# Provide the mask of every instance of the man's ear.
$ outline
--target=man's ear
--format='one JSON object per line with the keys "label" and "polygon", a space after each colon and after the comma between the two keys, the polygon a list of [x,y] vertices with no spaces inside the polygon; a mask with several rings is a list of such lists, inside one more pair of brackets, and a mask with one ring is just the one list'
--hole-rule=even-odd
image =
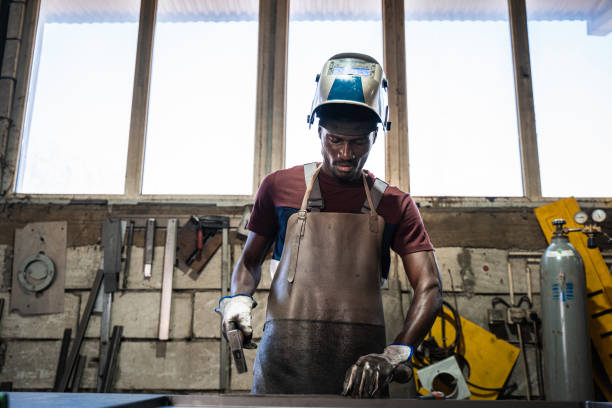
{"label": "man's ear", "polygon": [[321,140],[322,136],[323,129],[319,124],[318,129],[318,135]]}
{"label": "man's ear", "polygon": [[373,144],[376,142],[377,134],[377,130],[373,131],[372,145]]}

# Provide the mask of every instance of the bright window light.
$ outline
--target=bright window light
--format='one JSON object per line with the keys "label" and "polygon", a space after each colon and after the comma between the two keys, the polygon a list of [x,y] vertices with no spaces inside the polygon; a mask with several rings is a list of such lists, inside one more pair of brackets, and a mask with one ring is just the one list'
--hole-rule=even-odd
{"label": "bright window light", "polygon": [[406,18],[405,24],[406,36],[407,94],[410,176],[410,192],[414,196],[523,196],[510,35],[506,0],[468,1],[444,2],[449,6],[439,6],[439,2],[421,2],[405,0]]}
{"label": "bright window light", "polygon": [[612,37],[610,30],[601,30],[603,14],[583,12],[580,20],[569,20],[567,16],[548,14],[548,19],[540,19],[541,10],[548,2],[528,0],[527,5],[532,75],[542,190],[544,197],[612,197],[612,184],[610,180],[610,163],[612,152]]}
{"label": "bright window light", "polygon": [[191,18],[182,20],[180,11],[172,13],[172,6],[182,4],[169,0],[160,0],[155,35],[142,194],[191,194],[250,195],[253,191],[253,182],[258,23],[258,2],[253,0],[239,2],[250,12],[233,17],[227,16],[216,19],[210,16],[206,19]]}
{"label": "bright window light", "polygon": [[[306,118],[309,113],[316,86],[315,79],[327,59],[336,54],[346,52],[355,52],[370,55],[383,65],[381,1],[371,0],[356,2],[314,2],[307,0],[292,0],[290,10],[288,60],[286,138],[286,167],[322,160],[320,143],[317,132],[317,120],[309,130]],[[378,135],[365,167],[382,180],[385,176],[385,137],[380,125]]]}
{"label": "bright window light", "polygon": [[122,2],[120,11],[107,9],[94,0],[63,2],[66,7],[59,10],[55,1],[43,0],[41,4],[20,153],[16,187],[17,193],[60,194],[123,194],[124,187],[138,25],[139,1],[131,0]]}

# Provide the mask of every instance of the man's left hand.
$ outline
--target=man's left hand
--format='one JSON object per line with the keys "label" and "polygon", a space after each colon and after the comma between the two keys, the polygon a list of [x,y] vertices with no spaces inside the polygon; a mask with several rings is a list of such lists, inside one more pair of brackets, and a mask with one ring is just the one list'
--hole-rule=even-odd
{"label": "man's left hand", "polygon": [[382,354],[370,354],[360,357],[356,363],[348,369],[344,382],[343,395],[361,398],[375,398],[379,393],[389,382],[394,381],[404,383],[409,381],[412,377],[412,371],[410,367],[404,363],[408,361],[412,355],[412,346],[393,344],[385,348]]}

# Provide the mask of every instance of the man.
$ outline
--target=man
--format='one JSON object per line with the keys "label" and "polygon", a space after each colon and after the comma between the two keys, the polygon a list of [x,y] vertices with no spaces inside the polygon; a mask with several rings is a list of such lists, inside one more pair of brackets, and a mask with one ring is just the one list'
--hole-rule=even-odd
{"label": "man", "polygon": [[[381,66],[371,57],[360,54],[338,54],[327,61],[318,80],[317,90],[308,121],[312,125],[315,115],[319,117],[319,135],[323,160],[321,165],[311,164],[274,172],[265,178],[257,194],[248,228],[251,232],[232,276],[231,295],[220,300],[218,309],[222,315],[224,331],[234,324],[245,334],[245,347],[252,347],[251,309],[257,305],[252,296],[260,280],[262,262],[274,243],[274,258],[278,263],[269,294],[266,324],[254,367],[253,393],[278,394],[341,394],[362,397],[386,396],[389,381],[407,382],[413,374],[407,364],[414,348],[421,342],[441,307],[441,283],[432,247],[415,204],[408,194],[377,179],[363,168],[376,137],[378,122],[386,131],[389,127],[386,98],[387,86]],[[389,247],[400,255],[415,293],[403,329],[389,346],[386,340],[380,287],[389,274]]]}

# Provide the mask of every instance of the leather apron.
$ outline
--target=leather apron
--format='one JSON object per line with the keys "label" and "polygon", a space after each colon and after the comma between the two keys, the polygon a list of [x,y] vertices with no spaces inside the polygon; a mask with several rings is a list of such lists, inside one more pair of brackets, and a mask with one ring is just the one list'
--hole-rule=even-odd
{"label": "leather apron", "polygon": [[386,345],[382,300],[380,291],[382,238],[385,220],[376,213],[365,177],[363,175],[364,186],[369,204],[369,212],[360,214],[349,213],[307,212],[307,203],[321,167],[318,167],[309,183],[299,212],[292,214],[288,221],[283,252],[270,289],[264,334],[260,343],[255,363],[252,393],[261,394],[341,394],[346,370],[361,356],[371,353],[381,353]]}

